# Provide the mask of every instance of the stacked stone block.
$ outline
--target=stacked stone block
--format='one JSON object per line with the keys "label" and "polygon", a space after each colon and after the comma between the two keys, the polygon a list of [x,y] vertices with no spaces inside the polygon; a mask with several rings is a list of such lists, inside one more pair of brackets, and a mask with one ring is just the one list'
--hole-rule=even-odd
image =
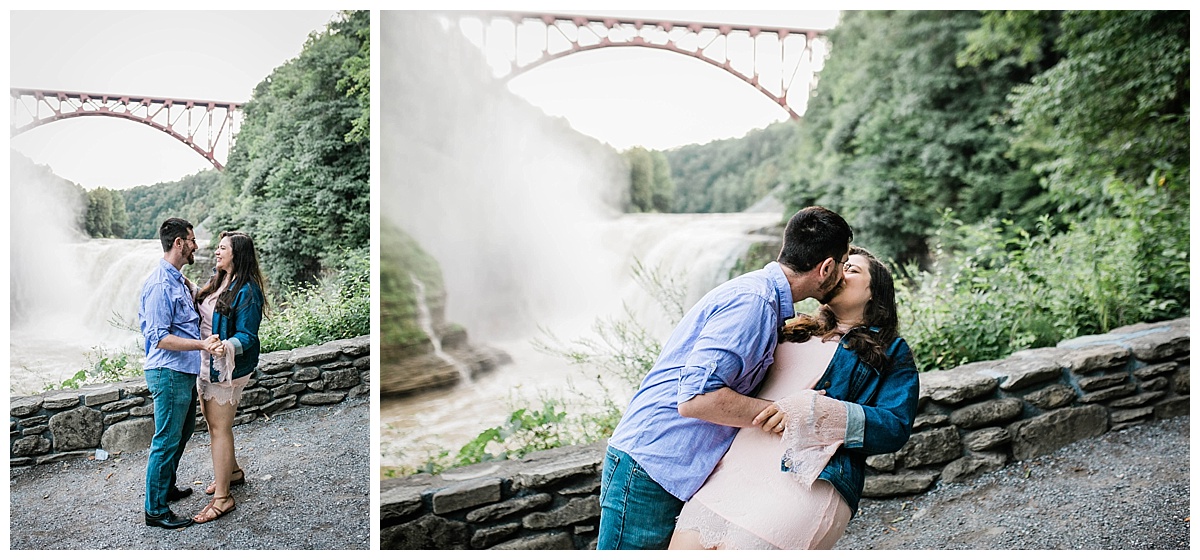
{"label": "stacked stone block", "polygon": [[599,515],[599,478],[605,445],[599,443],[586,446],[564,448],[533,454],[523,459],[477,465],[448,472],[440,476],[420,475],[403,479],[385,480],[381,485],[381,549],[483,549],[516,550],[545,549],[595,549]]}
{"label": "stacked stone block", "polygon": [[[100,448],[112,454],[148,448],[154,432],[153,402],[144,378],[132,380],[10,398],[10,467],[23,467],[76,457],[87,457]],[[256,371],[243,393],[235,424],[243,424],[299,405],[312,406],[335,404],[349,398],[370,396],[370,336],[364,335],[356,338],[329,342],[321,345],[262,354]],[[199,413],[196,418],[197,430],[207,429]]]}
{"label": "stacked stone block", "polygon": [[[925,492],[939,482],[952,483],[1003,467],[1007,463],[1044,455],[1072,442],[1151,421],[1189,414],[1190,372],[1190,317],[1160,323],[1130,325],[1105,334],[1065,340],[1055,347],[1019,351],[1006,359],[968,364],[950,370],[922,372],[919,409],[910,441],[898,452],[869,457],[863,497],[884,498]],[[422,475],[383,482],[381,501],[382,549],[594,548],[598,515],[599,476],[604,442],[534,454],[522,460],[476,465],[434,476]]]}

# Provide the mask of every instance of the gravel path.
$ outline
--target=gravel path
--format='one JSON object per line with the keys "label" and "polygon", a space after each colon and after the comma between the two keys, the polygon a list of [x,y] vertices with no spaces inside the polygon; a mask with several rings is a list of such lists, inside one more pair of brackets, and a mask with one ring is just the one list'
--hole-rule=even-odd
{"label": "gravel path", "polygon": [[[248,475],[248,484],[232,489],[237,509],[217,521],[178,530],[168,530],[144,525],[143,510],[147,450],[115,456],[104,461],[80,459],[10,470],[10,549],[367,549],[371,548],[370,499],[370,398],[358,397],[333,406],[307,407],[282,412],[268,420],[260,419],[233,428],[239,461]],[[193,495],[170,505],[177,515],[195,515],[209,500],[202,490],[212,478],[208,434],[198,431],[190,441],[178,471],[181,488],[186,484],[195,489]]]}
{"label": "gravel path", "polygon": [[998,471],[963,482],[939,486],[929,492],[904,499],[862,500],[860,515],[852,520],[837,549],[1190,549],[1190,416],[1186,416],[1145,424],[1074,443],[1046,456],[1013,463]]}

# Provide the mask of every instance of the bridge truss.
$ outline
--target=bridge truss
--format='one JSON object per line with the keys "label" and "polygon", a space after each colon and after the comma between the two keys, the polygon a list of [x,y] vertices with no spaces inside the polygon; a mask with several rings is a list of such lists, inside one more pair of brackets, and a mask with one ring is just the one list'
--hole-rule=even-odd
{"label": "bridge truss", "polygon": [[12,124],[9,136],[15,136],[39,126],[66,119],[87,116],[102,116],[122,118],[150,126],[182,142],[206,159],[218,170],[223,170],[240,118],[240,110],[243,103],[129,95],[10,88]]}
{"label": "bridge truss", "polygon": [[732,74],[778,104],[795,120],[802,114],[828,51],[827,43],[822,30],[623,18],[512,12],[450,12],[439,14],[444,21],[456,23],[464,34],[483,49],[497,77],[506,81],[549,62],[577,53],[612,47],[640,47],[664,50],[696,58]]}

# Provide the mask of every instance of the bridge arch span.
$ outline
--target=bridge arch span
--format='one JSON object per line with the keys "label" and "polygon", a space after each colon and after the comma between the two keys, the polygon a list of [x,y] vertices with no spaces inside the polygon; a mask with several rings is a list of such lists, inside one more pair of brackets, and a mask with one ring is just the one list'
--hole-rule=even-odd
{"label": "bridge arch span", "polygon": [[225,164],[219,156],[224,156],[226,161],[235,135],[242,103],[140,96],[11,88],[13,126],[9,136],[15,136],[37,127],[62,120],[88,116],[116,117],[149,126],[178,140],[204,158],[218,170],[223,170]]}
{"label": "bridge arch span", "polygon": [[[505,81],[553,61],[578,53],[616,47],[642,47],[672,52],[700,60],[729,73],[748,84],[780,106],[795,120],[802,114],[827,50],[823,30],[673,21],[652,21],[640,19],[509,12],[483,12],[444,17],[461,21],[476,20],[482,24],[480,45],[486,52],[497,44],[513,47],[508,53],[507,68],[499,70],[497,77]],[[535,52],[532,56],[521,57],[523,52]]]}

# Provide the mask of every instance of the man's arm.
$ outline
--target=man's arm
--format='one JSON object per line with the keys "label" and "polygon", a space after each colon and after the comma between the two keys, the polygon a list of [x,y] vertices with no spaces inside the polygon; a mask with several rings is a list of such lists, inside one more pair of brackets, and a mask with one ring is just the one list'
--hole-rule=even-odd
{"label": "man's arm", "polygon": [[209,350],[212,344],[220,338],[215,334],[206,339],[200,340],[184,338],[173,334],[168,334],[160,339],[156,347],[160,349],[171,351],[180,351]]}
{"label": "man's arm", "polygon": [[[761,425],[764,431],[782,431],[784,424],[784,414],[774,407],[774,402],[743,395],[727,387],[723,387],[711,392],[697,395],[678,405],[680,415],[728,426],[742,428]],[[772,414],[766,414],[768,407],[772,409]]]}
{"label": "man's arm", "polygon": [[783,428],[783,415],[776,410],[763,418],[755,418],[773,403],[766,400],[745,396],[729,386],[736,385],[733,381],[744,375],[766,355],[773,352],[774,339],[770,330],[775,328],[777,319],[775,307],[771,302],[754,294],[739,294],[718,305],[706,319],[680,374],[677,408],[680,415],[727,426],[742,428],[762,425],[765,432]]}

